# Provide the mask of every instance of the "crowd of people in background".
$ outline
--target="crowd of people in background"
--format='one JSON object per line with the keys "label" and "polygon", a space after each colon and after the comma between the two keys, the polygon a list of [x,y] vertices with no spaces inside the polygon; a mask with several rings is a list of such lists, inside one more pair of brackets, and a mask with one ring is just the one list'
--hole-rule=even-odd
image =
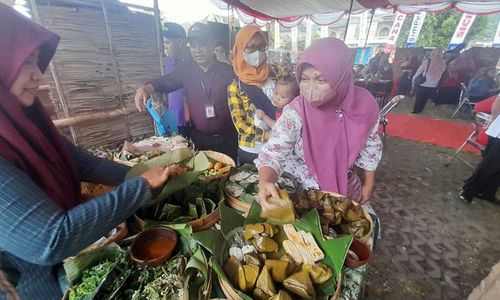
{"label": "crowd of people in background", "polygon": [[391,95],[415,95],[414,107],[412,112],[416,114],[421,113],[430,98],[436,105],[445,104],[457,105],[462,92],[466,92],[471,102],[476,103],[500,92],[499,72],[495,66],[476,67],[473,57],[473,53],[464,43],[458,45],[453,49],[443,53],[440,48],[429,49],[420,57],[415,55],[396,58],[394,62],[389,62],[389,54],[385,53],[380,49],[369,61],[367,65],[357,64],[352,67],[355,78],[375,94],[379,92],[369,88],[366,83],[371,81],[390,80],[392,84]]}

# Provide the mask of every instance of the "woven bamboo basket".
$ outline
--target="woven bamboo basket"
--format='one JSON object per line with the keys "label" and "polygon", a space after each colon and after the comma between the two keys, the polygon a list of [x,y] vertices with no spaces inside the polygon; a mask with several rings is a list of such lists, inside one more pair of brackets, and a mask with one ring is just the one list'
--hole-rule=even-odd
{"label": "woven bamboo basket", "polygon": [[[218,280],[222,290],[225,296],[228,300],[243,300],[243,298],[239,296],[235,289],[234,289],[230,283],[218,276]],[[343,275],[341,272],[339,275],[337,286],[334,295],[329,299],[332,300],[338,300],[342,289]]]}
{"label": "woven bamboo basket", "polygon": [[[364,217],[369,221],[370,225],[370,229],[367,234],[366,233],[363,237],[359,238],[360,241],[367,245],[371,247],[371,242],[373,234],[374,227],[373,220],[368,212],[367,212],[362,208],[361,208],[363,212]],[[325,192],[331,194],[332,196],[346,198],[346,197],[336,193],[324,191]],[[353,205],[357,206],[361,205],[353,201]]]}
{"label": "woven bamboo basket", "polygon": [[225,189],[225,186],[223,189],[226,202],[233,208],[239,211],[239,212],[246,213],[250,210],[251,204],[247,202],[243,201],[240,200],[230,195]]}
{"label": "woven bamboo basket", "polygon": [[[210,228],[216,223],[220,220],[220,211],[217,207],[213,212],[209,214],[205,217],[192,221],[188,222],[187,224],[191,226],[193,231],[194,232],[198,232],[206,230]],[[133,217],[135,225],[139,228],[140,231],[143,231],[145,228],[145,220],[141,219],[137,214],[134,214]]]}
{"label": "woven bamboo basket", "polygon": [[[208,150],[206,151],[202,151],[208,158],[222,163],[226,166],[231,166],[231,168],[235,168],[236,167],[236,163],[235,162],[232,158],[225,154],[213,151]],[[200,176],[200,180],[205,181],[209,181],[213,180],[222,179],[226,180],[229,176],[230,172],[227,173],[214,176]]]}

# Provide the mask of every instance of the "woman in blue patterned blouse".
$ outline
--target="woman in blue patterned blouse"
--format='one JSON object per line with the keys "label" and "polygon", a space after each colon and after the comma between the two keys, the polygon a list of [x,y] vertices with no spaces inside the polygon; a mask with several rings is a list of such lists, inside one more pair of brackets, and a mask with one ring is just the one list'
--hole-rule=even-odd
{"label": "woman in blue patterned blouse", "polygon": [[[141,176],[125,180],[128,167],[95,157],[67,142],[58,132],[36,96],[42,77],[55,51],[60,38],[55,34],[44,29],[0,2],[0,200],[0,299],[60,299],[62,294],[57,281],[57,268],[64,259],[74,255],[106,234],[149,201],[154,190],[162,187],[169,178],[183,171],[178,167],[160,168],[149,171]],[[80,181],[118,186],[115,190],[85,202],[80,199]]]}

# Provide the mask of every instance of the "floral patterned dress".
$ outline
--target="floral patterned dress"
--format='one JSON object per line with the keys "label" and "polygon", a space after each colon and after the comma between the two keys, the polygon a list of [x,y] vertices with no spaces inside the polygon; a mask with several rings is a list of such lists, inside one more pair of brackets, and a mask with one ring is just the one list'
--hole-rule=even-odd
{"label": "floral patterned dress", "polygon": [[[302,120],[299,114],[291,107],[287,106],[273,128],[269,141],[263,146],[256,162],[257,168],[267,166],[273,169],[280,175],[284,172],[291,174],[305,189],[319,189],[318,181],[310,171],[305,161],[303,149],[302,130]],[[377,167],[381,159],[383,146],[378,133],[378,121],[373,128],[358,158],[354,164],[360,168],[366,170],[374,171]],[[361,184],[359,179],[353,170],[352,166],[348,174],[348,181],[349,190],[346,196],[354,200],[361,200]]]}

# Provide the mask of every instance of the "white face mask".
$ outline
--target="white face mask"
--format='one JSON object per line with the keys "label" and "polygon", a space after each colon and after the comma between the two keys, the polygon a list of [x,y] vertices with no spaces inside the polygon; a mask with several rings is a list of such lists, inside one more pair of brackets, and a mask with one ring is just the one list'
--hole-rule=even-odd
{"label": "white face mask", "polygon": [[244,53],[244,58],[247,63],[252,66],[257,68],[258,67],[266,60],[267,56],[265,52],[263,51],[258,50],[250,53]]}

